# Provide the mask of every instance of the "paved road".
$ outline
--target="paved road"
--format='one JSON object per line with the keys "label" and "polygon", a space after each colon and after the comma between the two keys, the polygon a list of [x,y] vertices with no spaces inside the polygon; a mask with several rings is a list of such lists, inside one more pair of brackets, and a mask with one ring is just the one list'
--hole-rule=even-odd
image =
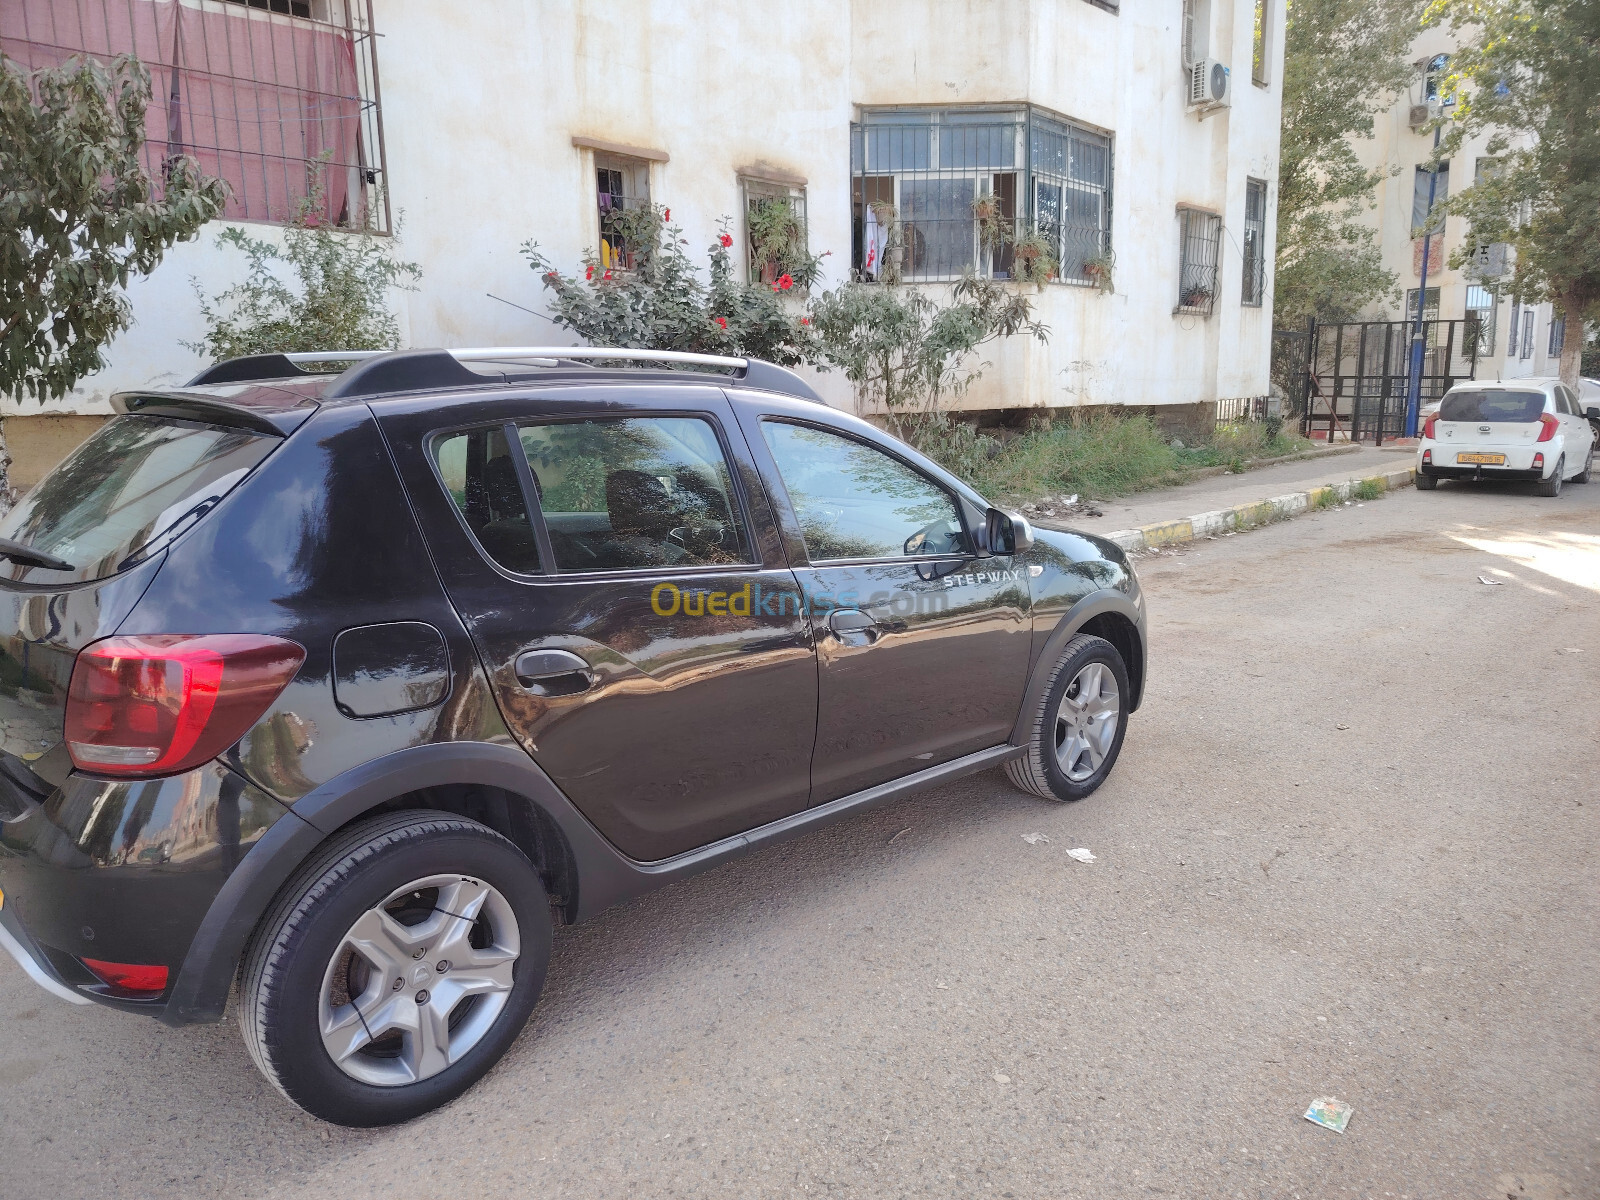
{"label": "paved road", "polygon": [[[681,884],[561,936],[545,1002],[503,1066],[456,1106],[400,1129],[357,1133],[329,1128],[296,1114],[254,1074],[232,1025],[185,1032],[55,1002],[0,963],[0,1194],[8,1200],[89,1196],[538,1197],[1433,1197],[1532,1200],[1600,1195],[1597,716],[1600,712],[1600,484],[1549,501],[1524,493],[1410,492],[1146,560],[1156,672],[1115,778],[1088,802],[1058,807],[1019,795],[993,774],[945,787]],[[1310,1099],[1331,1094],[1356,1106],[1342,1137],[1299,1118]],[[1065,851],[1082,845],[1099,859],[1080,866]]]}

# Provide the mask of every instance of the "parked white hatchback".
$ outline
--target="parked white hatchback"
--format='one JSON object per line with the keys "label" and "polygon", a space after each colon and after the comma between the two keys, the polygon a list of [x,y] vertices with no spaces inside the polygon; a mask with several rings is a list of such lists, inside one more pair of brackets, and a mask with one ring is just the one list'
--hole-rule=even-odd
{"label": "parked white hatchback", "polygon": [[1555,378],[1530,378],[1504,382],[1462,381],[1445,393],[1437,412],[1426,419],[1418,449],[1416,485],[1420,490],[1433,490],[1441,479],[1526,481],[1537,483],[1540,496],[1557,497],[1565,480],[1587,484],[1593,466],[1596,436],[1572,389]]}

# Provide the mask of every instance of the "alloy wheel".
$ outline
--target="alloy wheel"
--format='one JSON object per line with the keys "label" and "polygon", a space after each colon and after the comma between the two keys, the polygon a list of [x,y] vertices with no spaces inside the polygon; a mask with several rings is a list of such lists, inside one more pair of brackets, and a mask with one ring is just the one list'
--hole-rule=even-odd
{"label": "alloy wheel", "polygon": [[374,1086],[402,1086],[433,1077],[457,1062],[481,1042],[503,1012],[515,983],[514,973],[521,947],[520,931],[509,901],[490,884],[458,875],[435,875],[407,884],[361,916],[343,937],[325,972],[318,1012],[322,1042],[333,1062],[348,1076]]}
{"label": "alloy wheel", "polygon": [[1058,767],[1071,782],[1080,783],[1090,778],[1098,772],[1114,744],[1120,719],[1120,697],[1114,674],[1103,662],[1090,662],[1076,674],[1063,695],[1056,718],[1055,751]]}

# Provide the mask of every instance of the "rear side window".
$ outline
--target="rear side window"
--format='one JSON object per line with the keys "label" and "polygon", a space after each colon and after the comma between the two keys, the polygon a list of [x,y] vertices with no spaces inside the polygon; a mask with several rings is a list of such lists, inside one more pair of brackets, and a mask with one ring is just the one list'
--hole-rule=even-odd
{"label": "rear side window", "polygon": [[537,544],[518,477],[516,462],[502,428],[494,426],[446,436],[434,442],[434,453],[440,476],[466,522],[486,553],[508,570],[526,574],[539,574],[541,567]]}
{"label": "rear side window", "polygon": [[523,426],[520,431],[559,572],[690,567],[749,562],[748,546],[728,464],[712,423],[697,417],[642,417],[558,422]]}
{"label": "rear side window", "polygon": [[49,474],[0,521],[0,536],[73,564],[73,572],[3,562],[4,577],[33,583],[80,582],[107,577],[155,551],[197,522],[265,458],[281,439],[271,435],[152,416],[124,415],[108,421]]}
{"label": "rear side window", "polygon": [[1537,421],[1544,409],[1545,395],[1536,391],[1472,390],[1451,393],[1444,398],[1439,411],[1440,420],[1451,422],[1526,423]]}

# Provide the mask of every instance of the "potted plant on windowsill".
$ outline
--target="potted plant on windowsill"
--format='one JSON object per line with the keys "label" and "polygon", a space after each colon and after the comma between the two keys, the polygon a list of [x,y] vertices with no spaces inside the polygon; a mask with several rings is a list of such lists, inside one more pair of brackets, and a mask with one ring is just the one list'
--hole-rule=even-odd
{"label": "potted plant on windowsill", "polygon": [[972,202],[971,209],[976,225],[980,245],[987,249],[998,250],[1005,244],[1007,231],[1004,226],[1000,199],[991,192],[985,191]]}
{"label": "potted plant on windowsill", "polygon": [[1180,307],[1187,310],[1195,310],[1209,312],[1213,296],[1212,290],[1200,285],[1194,285],[1184,292],[1181,301]]}
{"label": "potted plant on windowsill", "polygon": [[1042,290],[1043,284],[1057,276],[1058,265],[1053,253],[1054,246],[1051,240],[1035,230],[1015,239],[1012,245],[1012,277],[1021,282],[1032,283]]}
{"label": "potted plant on windowsill", "polygon": [[1096,286],[1102,293],[1109,294],[1114,291],[1113,277],[1114,255],[1108,252],[1087,259],[1083,265],[1082,272],[1085,279]]}

